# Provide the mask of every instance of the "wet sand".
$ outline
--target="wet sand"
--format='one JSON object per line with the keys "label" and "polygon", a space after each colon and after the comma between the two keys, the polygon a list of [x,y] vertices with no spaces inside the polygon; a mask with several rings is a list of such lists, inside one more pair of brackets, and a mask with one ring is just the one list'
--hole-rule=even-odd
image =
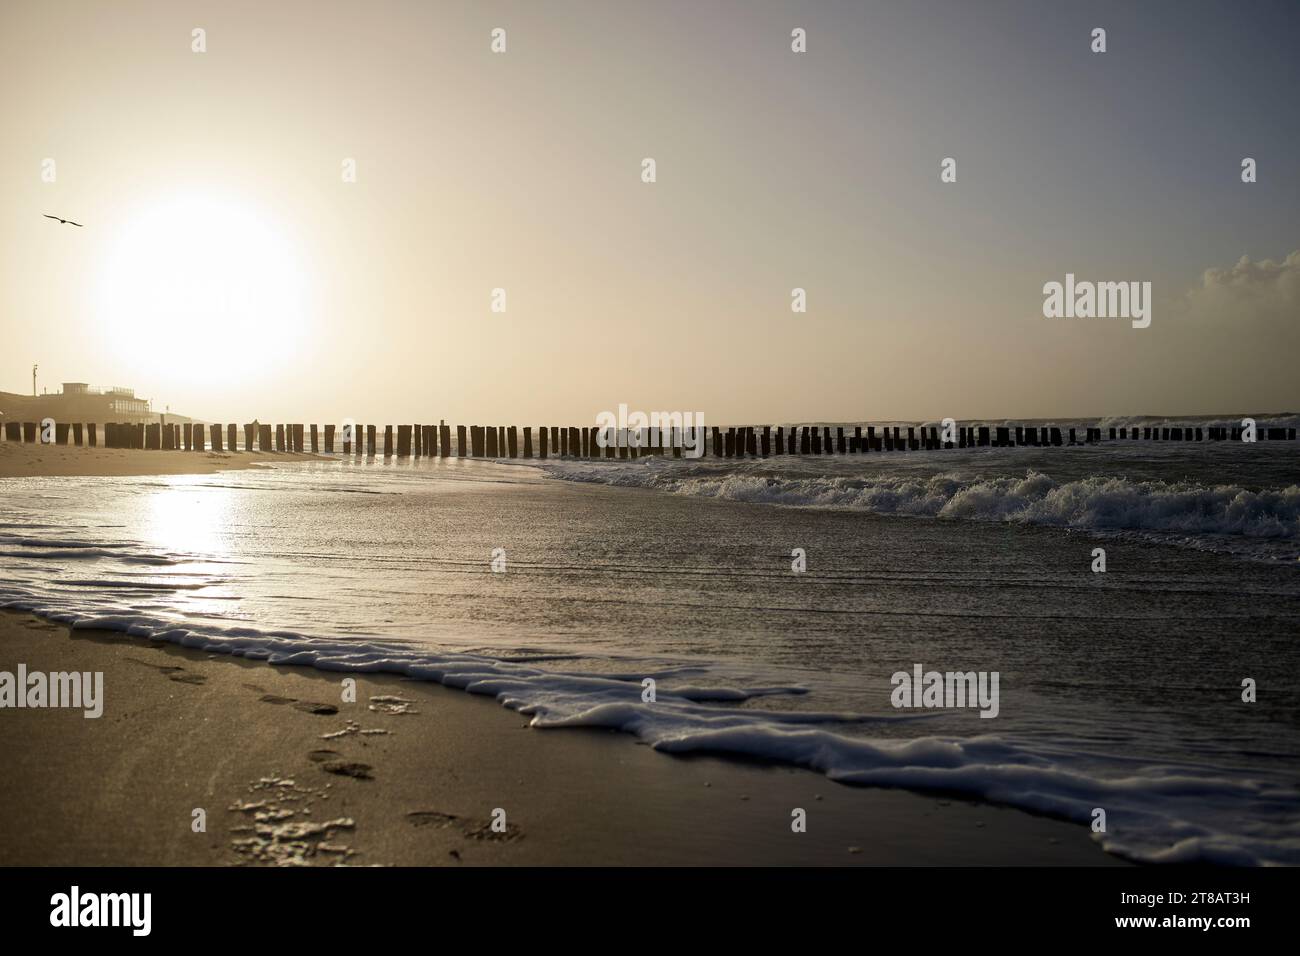
{"label": "wet sand", "polygon": [[[946,796],[842,787],[807,771],[704,757],[679,758],[660,754],[622,734],[590,729],[539,730],[491,699],[388,675],[356,674],[356,703],[342,700],[343,675],[215,655],[106,632],[75,630],[19,613],[0,612],[0,671],[103,671],[105,700],[102,718],[86,719],[80,710],[0,709],[0,747],[8,765],[0,780],[0,863],[11,865],[334,865],[646,865],[1113,864],[1082,827]],[[807,812],[807,832],[793,833],[790,822],[796,807]],[[192,831],[195,809],[206,811],[206,832]],[[490,826],[497,809],[505,811],[505,833]]]}

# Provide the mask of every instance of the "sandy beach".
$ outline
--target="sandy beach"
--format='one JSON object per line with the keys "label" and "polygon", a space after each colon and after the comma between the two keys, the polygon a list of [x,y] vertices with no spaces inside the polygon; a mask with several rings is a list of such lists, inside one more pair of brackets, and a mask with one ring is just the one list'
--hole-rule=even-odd
{"label": "sandy beach", "polygon": [[0,441],[0,478],[47,477],[211,474],[220,471],[245,469],[272,462],[310,459],[315,456],[284,453],[240,452],[234,453],[169,451],[50,445]]}
{"label": "sandy beach", "polygon": [[[675,758],[601,730],[538,730],[494,701],[431,684],[381,675],[358,675],[356,703],[341,702],[341,676],[208,654],[103,632],[76,630],[8,611],[0,615],[0,670],[103,672],[105,692],[103,717],[87,720],[79,710],[8,709],[0,720],[0,746],[9,758],[0,781],[0,817],[9,821],[1,862],[10,865],[203,865],[742,864],[875,865],[884,864],[1116,864],[1090,840],[1086,828],[946,796],[844,787],[803,771],[701,757]],[[790,831],[793,808],[807,810],[807,833]],[[507,833],[494,833],[489,824],[497,807],[506,810]],[[194,809],[206,810],[206,833],[191,832]]]}

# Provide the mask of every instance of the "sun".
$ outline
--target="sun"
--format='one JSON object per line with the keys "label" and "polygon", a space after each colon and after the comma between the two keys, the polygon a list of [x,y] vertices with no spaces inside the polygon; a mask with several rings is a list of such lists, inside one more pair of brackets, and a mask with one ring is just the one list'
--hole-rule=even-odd
{"label": "sun", "polygon": [[105,256],[100,292],[101,328],[121,367],[145,373],[182,368],[189,379],[212,381],[278,368],[303,335],[307,292],[304,271],[296,246],[266,211],[232,198],[208,195],[183,195],[154,201],[122,226]]}

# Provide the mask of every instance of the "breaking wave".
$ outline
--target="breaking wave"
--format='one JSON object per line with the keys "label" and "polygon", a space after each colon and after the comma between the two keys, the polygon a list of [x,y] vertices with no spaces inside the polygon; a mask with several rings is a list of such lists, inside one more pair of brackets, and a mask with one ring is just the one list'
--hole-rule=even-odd
{"label": "breaking wave", "polygon": [[701,466],[673,467],[671,462],[652,461],[623,464],[554,463],[546,470],[560,479],[647,488],[675,494],[773,505],[861,510],[877,514],[1016,523],[1103,532],[1148,532],[1183,543],[1225,551],[1223,537],[1284,545],[1270,549],[1266,556],[1296,558],[1300,548],[1285,546],[1300,541],[1300,485],[1256,491],[1232,484],[1204,485],[1183,482],[1135,481],[1120,477],[1088,477],[1063,482],[1033,470],[1020,477],[960,477],[953,474],[857,477],[766,474]]}

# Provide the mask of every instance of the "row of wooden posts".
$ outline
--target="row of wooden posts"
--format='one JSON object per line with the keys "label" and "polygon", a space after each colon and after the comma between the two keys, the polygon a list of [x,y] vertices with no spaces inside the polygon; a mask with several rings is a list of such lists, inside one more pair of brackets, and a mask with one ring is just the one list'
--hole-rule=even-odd
{"label": "row of wooden posts", "polygon": [[[381,446],[377,425],[337,428],[333,426],[249,423],[242,426],[243,451],[335,454],[336,443],[344,456],[533,458],[537,457],[624,458],[654,455],[700,457],[696,449],[715,457],[765,457],[783,454],[849,454],[902,450],[934,450],[944,448],[1037,446],[1042,447],[1103,443],[1103,428],[1086,427],[1080,441],[1076,429],[1047,426],[958,426],[953,440],[944,441],[939,426],[881,426],[854,426],[850,435],[842,426],[777,426],[683,429],[611,431],[608,440],[601,443],[598,427],[455,426],[455,442],[449,424],[384,426]],[[240,426],[196,423],[108,423],[103,426],[104,447],[220,452],[240,450]],[[1239,441],[1243,435],[1241,427],[1135,426],[1109,428],[1108,441]],[[100,442],[97,424],[57,423],[50,432],[33,422],[5,422],[3,432],[5,440],[95,446]],[[1296,440],[1296,428],[1268,428],[1259,430],[1259,437],[1269,440]]]}

